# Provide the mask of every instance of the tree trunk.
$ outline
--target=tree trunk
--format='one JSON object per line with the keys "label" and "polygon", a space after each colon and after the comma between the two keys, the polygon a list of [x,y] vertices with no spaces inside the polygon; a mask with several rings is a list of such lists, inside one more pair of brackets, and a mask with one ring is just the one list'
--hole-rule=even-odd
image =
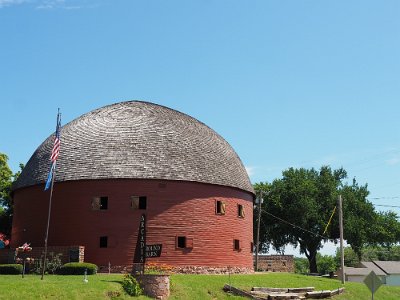
{"label": "tree trunk", "polygon": [[[309,263],[309,267],[310,273],[318,273],[317,262],[316,260],[317,252],[319,248],[318,246],[316,247],[313,245],[308,245],[311,247],[306,247],[305,243],[301,240],[299,238],[298,242],[300,245],[300,253],[304,253],[307,258]],[[317,242],[320,243],[320,241]]]}
{"label": "tree trunk", "polygon": [[318,273],[316,257],[317,251],[310,251],[310,255],[308,256],[307,257],[309,262],[310,272],[311,273]]}

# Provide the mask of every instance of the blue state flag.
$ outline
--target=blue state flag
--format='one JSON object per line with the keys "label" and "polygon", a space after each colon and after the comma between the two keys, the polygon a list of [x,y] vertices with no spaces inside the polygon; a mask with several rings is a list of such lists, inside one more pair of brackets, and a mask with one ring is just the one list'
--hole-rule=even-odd
{"label": "blue state flag", "polygon": [[55,164],[54,162],[51,166],[51,168],[49,172],[45,187],[44,191],[45,189],[45,191],[50,188],[52,180],[53,174]]}

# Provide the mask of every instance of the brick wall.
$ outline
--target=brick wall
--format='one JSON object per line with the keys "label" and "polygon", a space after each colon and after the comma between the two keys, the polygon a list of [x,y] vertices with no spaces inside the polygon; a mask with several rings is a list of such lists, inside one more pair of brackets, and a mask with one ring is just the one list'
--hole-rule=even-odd
{"label": "brick wall", "polygon": [[[293,273],[295,270],[294,262],[294,258],[293,255],[259,255],[258,258],[258,269],[261,271],[284,272],[289,272]],[[254,259],[255,261],[255,257],[254,255]]]}
{"label": "brick wall", "polygon": [[[84,246],[49,246],[48,249],[48,258],[50,253],[54,253],[55,255],[61,253],[61,259],[64,264],[70,262],[84,262]],[[0,264],[14,263],[15,249],[0,249]],[[32,258],[39,259],[41,258],[44,252],[44,247],[33,247],[31,253],[30,251],[28,256]]]}

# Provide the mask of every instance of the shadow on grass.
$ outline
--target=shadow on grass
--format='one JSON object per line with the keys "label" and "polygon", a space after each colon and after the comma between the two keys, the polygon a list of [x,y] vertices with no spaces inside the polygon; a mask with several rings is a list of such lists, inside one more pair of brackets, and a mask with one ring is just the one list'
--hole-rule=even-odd
{"label": "shadow on grass", "polygon": [[101,280],[99,281],[105,282],[109,282],[118,283],[122,285],[122,281],[118,280]]}
{"label": "shadow on grass", "polygon": [[[107,291],[106,294],[107,297],[111,299],[115,299],[121,296],[125,292],[117,291]],[[101,282],[116,283],[120,284],[122,288],[122,281],[118,280],[103,280],[102,278]]]}

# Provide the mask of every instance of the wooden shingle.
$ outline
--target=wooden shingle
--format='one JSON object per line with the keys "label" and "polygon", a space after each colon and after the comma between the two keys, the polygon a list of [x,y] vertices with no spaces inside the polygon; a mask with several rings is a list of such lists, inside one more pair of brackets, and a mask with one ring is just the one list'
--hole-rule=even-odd
{"label": "wooden shingle", "polygon": [[[216,132],[201,122],[187,115],[172,109],[147,102],[137,101],[129,101],[114,104],[97,109],[81,116],[62,127],[61,132],[61,148],[57,166],[56,182],[79,180],[110,179],[158,179],[200,182],[233,187],[254,193],[254,191],[242,162],[231,146]],[[54,138],[52,134],[34,152],[14,186],[13,190],[25,187],[45,183],[50,165],[49,158]]]}

